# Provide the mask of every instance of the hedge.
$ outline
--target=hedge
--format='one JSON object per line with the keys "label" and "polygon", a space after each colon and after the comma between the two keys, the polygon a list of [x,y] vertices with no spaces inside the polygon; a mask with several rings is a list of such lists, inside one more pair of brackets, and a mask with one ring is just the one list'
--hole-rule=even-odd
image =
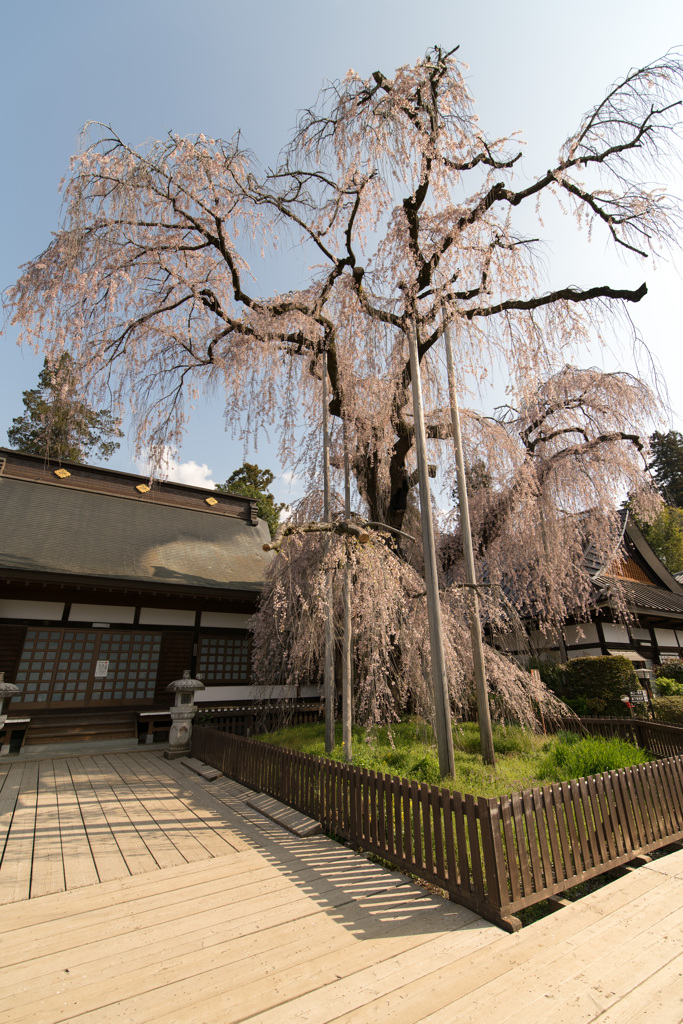
{"label": "hedge", "polygon": [[683,660],[679,659],[669,659],[655,669],[655,675],[657,678],[664,677],[662,678],[672,679],[679,684],[683,684]]}
{"label": "hedge", "polygon": [[627,717],[629,713],[620,696],[641,688],[631,661],[623,656],[602,656],[598,657],[573,659],[561,666],[553,665],[553,671],[542,675],[546,684],[574,711],[581,717]]}
{"label": "hedge", "polygon": [[683,725],[683,696],[664,696],[653,699],[652,704],[656,720],[662,722],[669,722],[673,724]]}

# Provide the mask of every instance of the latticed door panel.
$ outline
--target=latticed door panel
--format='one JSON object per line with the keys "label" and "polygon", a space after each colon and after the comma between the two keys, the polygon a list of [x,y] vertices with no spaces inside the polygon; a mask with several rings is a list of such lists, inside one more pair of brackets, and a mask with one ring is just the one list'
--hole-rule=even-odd
{"label": "latticed door panel", "polygon": [[107,672],[93,680],[92,696],[93,700],[111,700],[153,698],[155,689],[161,643],[161,634],[115,632],[101,635],[98,659],[101,663],[107,661]]}
{"label": "latticed door panel", "polygon": [[123,632],[103,632],[95,630],[28,628],[16,675],[16,682],[22,692],[16,703],[41,704],[81,703],[153,698],[157,674],[161,640],[161,633]]}
{"label": "latticed door panel", "polygon": [[197,670],[206,684],[241,684],[248,683],[250,679],[249,648],[249,632],[236,630],[213,636],[200,636]]}

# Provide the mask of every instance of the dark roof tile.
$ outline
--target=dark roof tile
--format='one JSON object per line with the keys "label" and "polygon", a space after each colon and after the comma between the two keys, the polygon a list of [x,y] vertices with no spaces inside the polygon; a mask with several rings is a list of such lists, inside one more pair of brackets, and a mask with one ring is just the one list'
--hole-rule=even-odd
{"label": "dark roof tile", "polygon": [[262,551],[262,544],[270,538],[266,524],[260,521],[256,527],[245,520],[198,510],[149,503],[115,495],[87,492],[24,480],[0,478],[0,569],[129,580],[140,582],[253,591],[260,590],[270,555]]}

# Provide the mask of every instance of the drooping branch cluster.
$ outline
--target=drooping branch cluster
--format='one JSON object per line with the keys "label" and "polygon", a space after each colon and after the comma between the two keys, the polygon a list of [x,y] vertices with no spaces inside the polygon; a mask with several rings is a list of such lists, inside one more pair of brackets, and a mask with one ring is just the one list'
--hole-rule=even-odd
{"label": "drooping branch cluster", "polygon": [[[627,494],[645,519],[654,514],[659,501],[646,475],[648,423],[658,418],[657,398],[643,382],[626,373],[607,373],[567,366],[552,377],[529,388],[516,405],[500,408],[496,417],[468,419],[467,432],[471,465],[479,468],[470,491],[470,513],[480,571],[486,579],[501,584],[520,611],[538,621],[545,628],[554,628],[570,615],[587,615],[593,593],[592,575],[616,556],[623,523],[617,511]],[[443,539],[443,560],[454,578],[462,575],[462,553],[457,520],[450,535]]]}
{"label": "drooping branch cluster", "polygon": [[[259,612],[251,621],[254,632],[254,672],[257,683],[309,684],[321,682],[324,662],[324,627],[327,603],[326,570],[333,572],[335,641],[342,642],[342,579],[348,562],[351,573],[356,720],[365,724],[391,721],[410,711],[432,716],[429,628],[423,579],[374,532],[366,545],[340,533],[289,535],[270,564]],[[567,711],[547,690],[512,661],[489,647],[485,648],[493,712],[500,719],[536,724],[540,713],[550,718]],[[474,705],[471,642],[464,604],[466,598],[462,589],[454,588],[443,597],[442,610],[451,704],[454,714],[468,714]],[[510,619],[497,608],[484,602],[486,617],[509,629]]]}
{"label": "drooping branch cluster", "polygon": [[[629,255],[653,254],[676,242],[680,212],[672,199],[649,183],[675,156],[682,65],[675,54],[626,75],[584,119],[546,171],[530,179],[519,176],[519,146],[514,137],[491,139],[480,128],[456,52],[435,47],[414,65],[362,78],[351,71],[301,117],[295,136],[276,167],[263,172],[237,134],[231,141],[173,136],[136,150],[105,127],[91,126],[65,185],[62,225],[43,254],[29,264],[7,299],[10,316],[28,339],[55,357],[68,348],[94,387],[137,416],[139,443],[158,455],[181,437],[187,408],[213,387],[225,391],[228,423],[247,434],[278,424],[284,460],[317,466],[322,350],[326,349],[333,416],[346,421],[352,468],[370,517],[401,527],[412,475],[413,430],[409,399],[408,331],[419,330],[426,408],[444,409],[446,388],[435,351],[442,332],[442,307],[453,329],[462,373],[480,377],[495,361],[523,389],[538,372],[548,377],[624,303],[639,301],[646,289],[609,285],[544,288],[535,237],[516,226],[517,213],[554,194],[580,226],[598,232]],[[303,247],[315,268],[307,282],[289,281],[271,295],[261,295],[250,268],[266,254],[277,260],[280,235]],[[449,432],[446,418],[436,412],[428,426],[435,450]],[[307,431],[303,444],[292,440],[303,423]]]}

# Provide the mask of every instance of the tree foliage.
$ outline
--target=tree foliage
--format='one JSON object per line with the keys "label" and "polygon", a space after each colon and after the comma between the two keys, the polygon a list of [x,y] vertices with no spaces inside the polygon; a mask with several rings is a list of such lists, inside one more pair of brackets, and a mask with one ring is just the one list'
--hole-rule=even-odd
{"label": "tree foliage", "polygon": [[224,484],[216,484],[216,490],[226,493],[240,494],[257,500],[257,515],[266,522],[269,528],[271,538],[275,536],[279,526],[281,513],[286,507],[285,503],[277,503],[273,495],[268,489],[274,479],[274,475],[269,469],[261,470],[257,465],[246,462],[231,474]]}
{"label": "tree foliage", "polygon": [[[264,686],[277,682],[292,685],[322,679],[327,595],[326,569],[333,572],[335,637],[338,644],[342,637],[342,585],[346,562],[350,563],[353,616],[356,717],[363,724],[392,721],[407,711],[433,715],[428,615],[424,579],[373,530],[366,545],[339,533],[290,536],[271,564],[258,613],[252,621],[254,632],[254,676]],[[486,663],[493,717],[535,725],[539,711],[551,719],[567,711],[542,684],[536,685],[530,674],[487,646]],[[452,711],[463,716],[473,713],[473,665],[464,591],[456,586],[443,593],[444,640]],[[509,618],[502,613],[498,601],[484,601],[484,614],[503,628],[509,628]]]}
{"label": "tree foliage", "polygon": [[121,445],[114,439],[122,436],[119,422],[106,408],[96,411],[78,397],[78,375],[76,366],[68,352],[62,352],[55,363],[46,358],[36,388],[23,392],[24,413],[14,419],[7,433],[9,444],[21,451],[53,459],[83,463],[93,454],[104,460],[108,460]]}
{"label": "tree foliage", "polygon": [[[456,52],[435,47],[414,65],[363,79],[353,71],[323,91],[317,103],[301,115],[294,137],[274,169],[262,171],[237,134],[231,141],[173,136],[136,150],[105,128],[76,155],[65,189],[63,222],[46,251],[28,265],[7,301],[24,337],[57,353],[67,347],[124,406],[135,402],[141,439],[161,456],[169,439],[182,432],[186,403],[216,380],[231,397],[226,413],[235,426],[246,412],[254,429],[278,421],[285,455],[318,464],[322,349],[327,348],[332,416],[345,419],[353,473],[371,519],[401,527],[409,493],[415,485],[407,335],[417,330],[430,437],[436,441],[450,435],[437,347],[442,331],[442,307],[453,328],[462,371],[478,379],[497,363],[515,387],[551,374],[628,303],[642,299],[647,287],[545,287],[536,233],[521,228],[535,218],[542,233],[538,203],[556,200],[583,227],[627,256],[646,257],[676,243],[679,209],[665,191],[650,186],[654,176],[667,173],[677,126],[681,65],[674,53],[625,75],[582,120],[541,174],[521,177],[517,138],[488,138],[479,123]],[[303,247],[316,266],[305,285],[292,280],[274,295],[259,295],[247,261],[279,246],[281,235]],[[301,420],[311,428],[306,442],[295,445],[293,430]]]}
{"label": "tree foliage", "polygon": [[[488,137],[475,114],[464,71],[454,52],[435,47],[414,65],[363,78],[351,70],[300,116],[296,131],[275,167],[262,170],[237,133],[231,141],[173,135],[136,150],[102,125],[86,133],[65,186],[62,224],[45,252],[28,264],[6,300],[27,341],[46,346],[54,359],[66,349],[123,408],[133,401],[140,442],[160,458],[182,433],[187,404],[216,383],[230,396],[225,415],[237,431],[279,428],[283,461],[319,474],[323,351],[327,353],[333,467],[343,465],[342,428],[366,518],[401,529],[416,483],[408,340],[416,334],[432,456],[449,465],[451,425],[439,349],[445,322],[451,326],[463,382],[483,380],[493,365],[509,380],[510,406],[491,419],[462,412],[471,465],[483,458],[488,485],[477,492],[476,543],[496,594],[513,578],[519,603],[551,620],[585,600],[586,579],[569,570],[586,540],[606,552],[615,539],[615,495],[625,484],[636,494],[646,484],[641,440],[652,428],[653,397],[645,385],[624,375],[577,369],[577,354],[588,341],[600,340],[647,291],[646,286],[547,284],[540,244],[543,211],[555,200],[569,216],[569,227],[639,262],[677,245],[681,217],[677,202],[651,181],[665,179],[676,154],[682,65],[676,53],[632,71],[610,88],[538,174],[522,174],[517,137]],[[300,541],[290,540],[274,563],[268,589],[273,625],[257,632],[273,657],[280,651],[288,674],[295,649],[302,666],[308,656],[298,634],[318,606],[278,574],[295,566]],[[295,274],[271,294],[261,294],[249,264],[267,253],[277,260],[282,239],[314,267],[303,284]],[[390,654],[374,655],[368,638],[365,677],[379,686],[379,662],[389,672]],[[372,618],[376,637],[405,635],[387,611]],[[395,680],[414,675],[417,655],[402,654]],[[368,577],[381,580],[382,555]],[[404,606],[394,601],[392,615],[405,619]],[[313,587],[319,578],[301,553]],[[290,654],[282,653],[286,623]],[[458,582],[457,540],[452,572]]]}
{"label": "tree foliage", "polygon": [[[655,514],[661,504],[649,488],[646,474],[647,436],[643,423],[657,416],[657,399],[643,382],[624,372],[609,373],[567,365],[546,380],[536,380],[520,393],[516,403],[498,408],[490,418],[468,414],[468,440],[472,459],[480,462],[479,476],[488,482],[470,493],[470,515],[479,577],[505,590],[521,612],[549,628],[559,625],[570,615],[587,615],[593,595],[593,583],[584,555],[589,547],[600,564],[612,562],[623,529],[617,510],[624,490],[632,494],[631,504],[645,519]],[[462,548],[457,520],[442,540],[442,560],[451,577],[462,579]]]}
{"label": "tree foliage", "polygon": [[675,573],[683,571],[683,509],[675,507],[664,505],[655,517],[649,522],[639,524],[640,528],[649,544],[670,572]]}
{"label": "tree foliage", "polygon": [[650,438],[651,461],[650,465],[658,489],[663,498],[668,505],[683,509],[683,436],[680,432],[672,430],[666,433],[654,432]]}

